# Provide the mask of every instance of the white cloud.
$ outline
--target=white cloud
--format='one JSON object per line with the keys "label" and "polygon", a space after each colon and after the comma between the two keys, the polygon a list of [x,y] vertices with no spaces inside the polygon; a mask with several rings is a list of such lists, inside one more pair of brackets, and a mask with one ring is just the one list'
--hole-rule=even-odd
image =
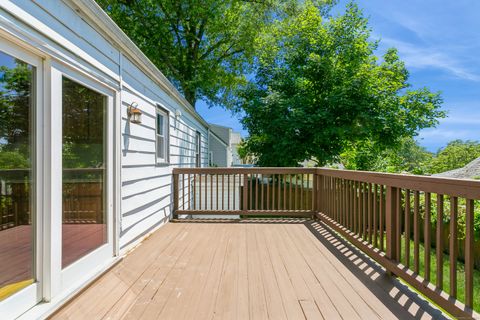
{"label": "white cloud", "polygon": [[401,58],[409,68],[415,68],[422,69],[433,68],[442,70],[455,77],[466,80],[475,81],[480,81],[480,75],[471,72],[461,64],[462,63],[445,52],[440,51],[434,47],[423,47],[406,42],[390,38],[382,38],[380,42],[387,46],[392,46],[398,49]]}

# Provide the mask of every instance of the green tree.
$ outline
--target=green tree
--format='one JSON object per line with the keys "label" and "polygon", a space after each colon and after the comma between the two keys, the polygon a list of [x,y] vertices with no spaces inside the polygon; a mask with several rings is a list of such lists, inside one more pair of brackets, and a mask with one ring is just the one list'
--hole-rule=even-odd
{"label": "green tree", "polygon": [[430,165],[434,155],[421,146],[411,137],[407,137],[400,140],[398,144],[379,153],[376,152],[367,141],[361,148],[344,150],[340,158],[342,163],[346,169],[357,170],[362,170],[395,173],[430,174]]}
{"label": "green tree", "polygon": [[204,99],[210,103],[227,105],[236,87],[246,82],[244,74],[248,72],[255,54],[254,41],[267,25],[284,14],[293,14],[298,6],[297,1],[289,0],[264,0],[258,1],[220,0],[98,0],[96,1],[148,57],[179,89],[193,106],[198,99]]}
{"label": "green tree", "polygon": [[480,157],[480,143],[477,141],[469,141],[455,140],[448,143],[447,146],[441,149],[437,152],[436,157],[432,160],[430,169],[431,173],[439,173],[463,167],[464,166],[476,158]]}
{"label": "green tree", "polygon": [[32,78],[33,74],[32,67],[22,61],[11,58],[8,59],[14,65],[10,67],[4,65],[0,66],[0,169],[14,169],[27,168],[30,160],[31,146],[31,130],[30,126],[32,107]]}
{"label": "green tree", "polygon": [[427,88],[412,90],[408,81],[408,72],[399,58],[395,49],[388,50],[380,62],[375,56],[376,42],[371,42],[368,22],[356,5],[350,3],[344,15],[324,19],[316,6],[306,1],[305,9],[295,17],[278,21],[265,36],[256,43],[261,48],[255,72],[255,79],[242,88],[237,107],[245,112],[243,123],[250,135],[246,143],[249,152],[257,156],[258,164],[265,166],[294,166],[306,159],[315,159],[319,165],[337,161],[340,154],[347,149],[357,149],[366,142],[372,152],[379,152],[397,144],[402,138],[414,136],[419,129],[434,126],[438,117],[444,117],[444,112],[440,111],[442,100],[439,94],[430,92]]}

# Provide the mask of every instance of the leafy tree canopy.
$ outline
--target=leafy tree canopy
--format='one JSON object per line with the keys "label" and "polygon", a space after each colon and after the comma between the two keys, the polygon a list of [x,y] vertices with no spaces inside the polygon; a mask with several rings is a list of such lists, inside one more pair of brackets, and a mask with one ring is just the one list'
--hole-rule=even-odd
{"label": "leafy tree canopy", "polygon": [[294,17],[277,21],[256,43],[259,53],[255,71],[255,79],[244,86],[240,92],[237,107],[245,112],[243,123],[250,135],[245,146],[249,152],[257,157],[259,166],[294,166],[306,159],[315,159],[319,165],[338,160],[341,153],[348,150],[363,150],[367,144],[369,152],[378,153],[397,144],[404,138],[414,136],[419,129],[437,125],[437,118],[446,116],[440,109],[443,100],[438,93],[433,93],[426,88],[413,90],[408,82],[408,72],[395,49],[389,49],[380,60],[375,56],[376,42],[371,42],[368,22],[356,5],[350,4],[343,15],[326,18],[315,5],[307,1],[303,11]]}
{"label": "leafy tree canopy", "polygon": [[[197,99],[203,99],[212,104],[221,104],[228,107],[233,93],[237,86],[245,83],[245,73],[248,73],[255,54],[255,41],[264,28],[275,20],[287,15],[293,15],[297,12],[299,4],[296,0],[262,0],[256,1],[242,0],[98,0],[96,1],[149,58],[177,87],[194,107]],[[317,6],[324,8],[331,0],[318,0]]]}
{"label": "leafy tree canopy", "polygon": [[395,145],[378,153],[369,141],[365,141],[364,144],[354,149],[348,149],[343,152],[340,157],[340,162],[344,165],[346,169],[355,170],[362,170],[383,172],[396,173],[429,174],[431,162],[435,154],[428,152],[425,148],[420,146],[412,137],[407,137],[402,139]]}
{"label": "leafy tree canopy", "polygon": [[470,162],[476,158],[480,157],[480,143],[477,141],[470,141],[454,140],[447,144],[447,146],[441,149],[437,152],[436,157],[432,160],[430,169],[431,173],[439,173],[463,167]]}

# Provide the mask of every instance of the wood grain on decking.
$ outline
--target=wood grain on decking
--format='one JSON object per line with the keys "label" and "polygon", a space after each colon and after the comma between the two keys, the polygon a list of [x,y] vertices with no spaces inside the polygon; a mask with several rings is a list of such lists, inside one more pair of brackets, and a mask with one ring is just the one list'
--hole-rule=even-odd
{"label": "wood grain on decking", "polygon": [[327,319],[440,319],[445,316],[421,299],[398,281],[385,275],[382,269],[319,222],[298,219],[228,222],[197,222],[169,223],[156,232],[109,272],[56,313],[53,319]]}

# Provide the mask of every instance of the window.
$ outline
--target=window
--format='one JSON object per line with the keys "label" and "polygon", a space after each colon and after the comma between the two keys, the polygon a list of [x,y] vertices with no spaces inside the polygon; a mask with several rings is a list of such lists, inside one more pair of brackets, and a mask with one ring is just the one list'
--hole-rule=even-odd
{"label": "window", "polygon": [[196,163],[196,167],[201,167],[201,136],[200,132],[197,131],[196,134],[196,153],[195,157]]}
{"label": "window", "polygon": [[0,94],[2,113],[0,120],[0,250],[1,254],[0,287],[0,301],[15,292],[35,282],[35,243],[34,239],[35,231],[35,205],[34,188],[35,184],[34,123],[34,116],[36,105],[35,87],[36,67],[0,51]]}
{"label": "window", "polygon": [[68,78],[63,77],[62,82],[63,136],[63,150],[62,154],[63,170],[62,260],[63,269],[107,242],[106,195],[106,156],[107,150],[106,135],[107,97]]}
{"label": "window", "polygon": [[169,116],[168,111],[161,107],[162,106],[157,105],[156,120],[156,155],[157,163],[168,163],[169,159]]}

